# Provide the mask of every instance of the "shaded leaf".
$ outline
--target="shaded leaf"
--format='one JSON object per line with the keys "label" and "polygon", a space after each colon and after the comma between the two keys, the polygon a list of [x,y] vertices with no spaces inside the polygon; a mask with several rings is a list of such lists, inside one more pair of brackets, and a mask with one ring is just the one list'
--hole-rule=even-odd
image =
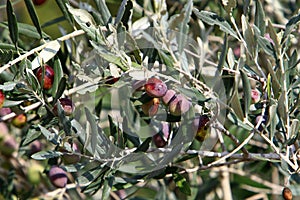
{"label": "shaded leaf", "polygon": [[7,11],[8,25],[11,39],[15,46],[15,47],[17,51],[17,44],[19,36],[18,29],[17,21],[16,16],[13,10],[12,3],[11,5],[11,0],[7,0],[6,11]]}
{"label": "shaded leaf", "polygon": [[241,77],[244,91],[244,105],[245,117],[247,118],[249,110],[249,109],[251,102],[251,87],[249,78],[244,70],[242,70],[244,69],[240,70]]}

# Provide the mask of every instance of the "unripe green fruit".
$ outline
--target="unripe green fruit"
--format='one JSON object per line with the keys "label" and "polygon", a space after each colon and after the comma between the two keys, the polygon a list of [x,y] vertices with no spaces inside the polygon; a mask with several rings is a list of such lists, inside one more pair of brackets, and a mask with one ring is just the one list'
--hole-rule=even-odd
{"label": "unripe green fruit", "polygon": [[1,109],[3,105],[5,100],[5,96],[3,92],[2,91],[1,89],[0,92],[0,107]]}
{"label": "unripe green fruit", "polygon": [[171,90],[168,90],[164,96],[162,98],[163,103],[166,105],[168,105],[171,101],[172,100],[176,98],[176,92],[174,90],[170,89]]}
{"label": "unripe green fruit", "polygon": [[67,173],[61,168],[57,166],[52,166],[50,170],[49,171],[48,176],[50,180],[53,185],[59,188],[64,188],[66,185],[68,180],[67,175]]}
{"label": "unripe green fruit", "polygon": [[28,179],[31,184],[35,184],[35,185],[40,183],[41,179],[41,173],[43,172],[44,168],[42,165],[35,163],[31,165],[30,166],[28,169],[27,175]]}
{"label": "unripe green fruit", "polygon": [[12,124],[16,127],[21,128],[25,126],[27,121],[27,118],[25,114],[20,114],[16,116],[12,119]]}
{"label": "unripe green fruit", "polygon": [[144,86],[146,92],[149,96],[159,98],[159,97],[163,97],[166,93],[168,89],[167,90],[167,85],[162,81],[159,79],[155,78],[151,78],[150,77]]}
{"label": "unripe green fruit", "polygon": [[183,95],[179,94],[174,100],[169,103],[169,110],[171,114],[175,116],[179,116],[185,113],[190,109],[191,105],[191,104]]}
{"label": "unripe green fruit", "polygon": [[145,115],[150,116],[154,116],[158,111],[160,100],[157,98],[153,98],[152,100],[146,103],[141,106],[142,110],[143,111]]}
{"label": "unripe green fruit", "polygon": [[41,67],[37,70],[36,74],[37,78],[38,79],[41,84],[42,82],[42,78],[44,78],[43,84],[43,88],[47,90],[51,88],[53,84],[54,80],[54,73],[55,75],[53,68],[48,65],[46,65],[44,66],[45,70],[44,68],[45,73],[43,77],[43,67]]}

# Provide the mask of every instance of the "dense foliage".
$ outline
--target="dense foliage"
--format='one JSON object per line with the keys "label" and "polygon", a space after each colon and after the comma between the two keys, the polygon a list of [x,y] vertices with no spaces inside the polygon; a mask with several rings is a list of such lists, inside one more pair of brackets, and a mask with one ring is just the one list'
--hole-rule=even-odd
{"label": "dense foliage", "polygon": [[[137,0],[109,1],[99,0],[81,1],[77,0],[35,1],[28,0],[20,1],[7,0],[0,8],[5,17],[0,25],[0,199],[206,199],[281,199],[283,190],[286,200],[292,191],[294,197],[300,195],[299,184],[299,121],[300,117],[299,106],[299,19],[296,1],[244,1],[230,0],[215,1],[169,0],[141,1]],[[60,14],[48,16],[41,13],[42,8]],[[21,16],[28,16],[28,20],[23,20]]]}

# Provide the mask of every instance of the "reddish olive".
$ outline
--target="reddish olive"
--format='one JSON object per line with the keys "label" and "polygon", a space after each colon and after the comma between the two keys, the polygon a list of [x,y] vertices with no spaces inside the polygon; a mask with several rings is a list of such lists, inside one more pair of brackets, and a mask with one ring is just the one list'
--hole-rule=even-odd
{"label": "reddish olive", "polygon": [[59,188],[64,188],[66,185],[68,180],[67,175],[67,173],[61,168],[57,166],[52,166],[50,170],[49,171],[48,176],[50,180],[53,185]]}
{"label": "reddish olive", "polygon": [[5,100],[5,96],[2,90],[0,90],[0,109],[3,105]]}
{"label": "reddish olive", "polygon": [[[59,101],[64,111],[64,114],[67,116],[71,115],[74,111],[75,110],[75,106],[71,99],[65,98],[60,98]],[[56,103],[53,108],[53,111],[55,115],[58,115],[57,108],[57,103]]]}
{"label": "reddish olive", "polygon": [[47,1],[45,0],[32,0],[35,6],[36,5],[41,5],[45,3]]}
{"label": "reddish olive", "polygon": [[20,114],[16,116],[12,119],[12,124],[16,127],[21,128],[25,126],[27,121],[27,116],[24,114]]}
{"label": "reddish olive", "polygon": [[154,143],[156,147],[160,148],[165,146],[167,143],[167,141],[169,137],[170,132],[170,128],[168,123],[162,123],[162,126],[160,132],[156,134],[152,137],[153,143]]}
{"label": "reddish olive", "polygon": [[163,97],[166,93],[168,89],[167,90],[167,86],[162,80],[155,78],[150,78],[146,83],[144,86],[146,92],[149,96],[159,98],[159,97]]}
{"label": "reddish olive", "polygon": [[53,68],[48,65],[45,65],[44,68],[45,73],[43,77],[43,67],[41,67],[37,70],[36,75],[40,83],[42,83],[42,79],[44,76],[43,87],[43,88],[47,90],[51,88],[53,84],[54,79],[54,75],[55,73],[53,69]]}

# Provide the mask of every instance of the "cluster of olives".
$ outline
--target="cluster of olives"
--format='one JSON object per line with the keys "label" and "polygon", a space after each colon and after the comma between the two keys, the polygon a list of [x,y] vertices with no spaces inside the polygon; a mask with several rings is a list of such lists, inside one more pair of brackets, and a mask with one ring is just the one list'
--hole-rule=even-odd
{"label": "cluster of olives", "polygon": [[[192,106],[192,104],[185,96],[181,94],[177,94],[175,90],[171,89],[168,89],[167,85],[161,80],[157,78],[153,77],[149,78],[143,86],[146,93],[149,97],[151,97],[149,101],[145,102],[141,107],[144,114],[149,116],[153,116],[157,114],[159,108],[160,102],[167,107],[169,113],[173,116],[177,117],[182,115],[189,111]],[[194,130],[192,131],[196,132],[196,140],[203,141],[206,135],[207,131],[207,124],[209,121],[209,117],[206,115],[202,115],[195,118],[192,125]],[[170,131],[170,125],[166,122],[162,122],[160,132],[155,134],[153,137],[153,141],[156,146],[160,148],[160,147],[164,147],[167,143]]]}

